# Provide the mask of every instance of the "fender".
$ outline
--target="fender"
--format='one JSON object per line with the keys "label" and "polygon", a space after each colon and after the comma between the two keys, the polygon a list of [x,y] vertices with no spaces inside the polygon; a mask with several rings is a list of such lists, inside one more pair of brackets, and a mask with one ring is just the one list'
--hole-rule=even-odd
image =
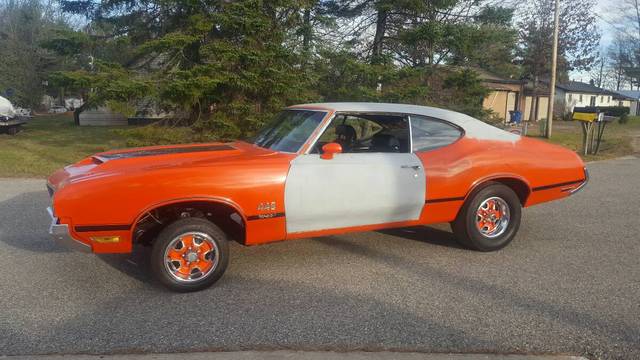
{"label": "fender", "polygon": [[[464,198],[465,203],[468,198],[478,187],[487,182],[502,179],[516,180],[525,184],[528,192],[527,196],[531,194],[532,190],[530,183],[523,177],[519,175],[512,173],[499,173],[483,177],[473,182],[470,187]],[[526,203],[526,199],[521,198],[523,206],[523,208]],[[520,194],[517,195],[520,196]]]}
{"label": "fender", "polygon": [[145,214],[154,209],[160,207],[180,203],[186,202],[199,201],[222,204],[228,205],[234,208],[238,214],[242,217],[243,222],[246,224],[247,218],[242,208],[236,203],[230,199],[222,197],[210,196],[196,196],[190,197],[178,198],[167,200],[161,202],[155,203],[144,208],[144,210],[136,217],[134,222],[132,222],[131,231],[132,236],[135,226]]}

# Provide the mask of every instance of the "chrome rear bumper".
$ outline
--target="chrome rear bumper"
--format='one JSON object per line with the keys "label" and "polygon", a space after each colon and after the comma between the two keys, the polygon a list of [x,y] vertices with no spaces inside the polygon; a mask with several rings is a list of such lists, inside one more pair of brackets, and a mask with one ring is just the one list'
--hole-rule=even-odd
{"label": "chrome rear bumper", "polygon": [[49,229],[49,233],[52,238],[58,243],[66,247],[80,252],[89,253],[91,252],[91,247],[86,244],[74,239],[70,234],[67,224],[58,224],[58,218],[55,217],[52,207],[47,207],[47,211],[51,219],[51,223]]}
{"label": "chrome rear bumper", "polygon": [[572,195],[583,189],[587,184],[589,180],[589,173],[587,168],[585,166],[584,168],[584,173],[585,177],[584,182],[583,181],[580,185],[573,189],[569,191],[569,194]]}

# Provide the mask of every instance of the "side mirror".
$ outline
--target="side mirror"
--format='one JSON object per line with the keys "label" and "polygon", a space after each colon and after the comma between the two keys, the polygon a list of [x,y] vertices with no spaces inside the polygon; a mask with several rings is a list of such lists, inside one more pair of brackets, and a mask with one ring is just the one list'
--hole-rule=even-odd
{"label": "side mirror", "polygon": [[322,149],[322,154],[319,156],[323,159],[328,160],[333,159],[334,155],[342,152],[342,147],[339,143],[331,142],[333,143],[328,143],[323,146]]}

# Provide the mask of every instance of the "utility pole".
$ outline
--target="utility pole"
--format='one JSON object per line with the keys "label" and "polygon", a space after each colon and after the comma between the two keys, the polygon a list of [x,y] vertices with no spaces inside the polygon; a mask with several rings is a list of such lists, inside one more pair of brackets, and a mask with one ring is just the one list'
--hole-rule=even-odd
{"label": "utility pole", "polygon": [[554,21],[553,43],[552,48],[552,59],[551,74],[550,91],[550,95],[548,103],[548,108],[546,130],[545,134],[546,138],[550,138],[552,134],[553,114],[554,109],[555,91],[556,82],[557,64],[558,47],[559,25],[559,0],[555,0]]}

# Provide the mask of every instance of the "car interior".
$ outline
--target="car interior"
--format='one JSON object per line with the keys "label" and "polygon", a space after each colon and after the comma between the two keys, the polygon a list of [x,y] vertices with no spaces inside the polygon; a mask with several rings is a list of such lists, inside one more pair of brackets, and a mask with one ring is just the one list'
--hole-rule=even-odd
{"label": "car interior", "polygon": [[323,145],[333,142],[339,143],[342,147],[342,153],[405,153],[409,152],[410,141],[409,122],[406,116],[379,114],[338,114],[320,137],[311,152],[321,154]]}

